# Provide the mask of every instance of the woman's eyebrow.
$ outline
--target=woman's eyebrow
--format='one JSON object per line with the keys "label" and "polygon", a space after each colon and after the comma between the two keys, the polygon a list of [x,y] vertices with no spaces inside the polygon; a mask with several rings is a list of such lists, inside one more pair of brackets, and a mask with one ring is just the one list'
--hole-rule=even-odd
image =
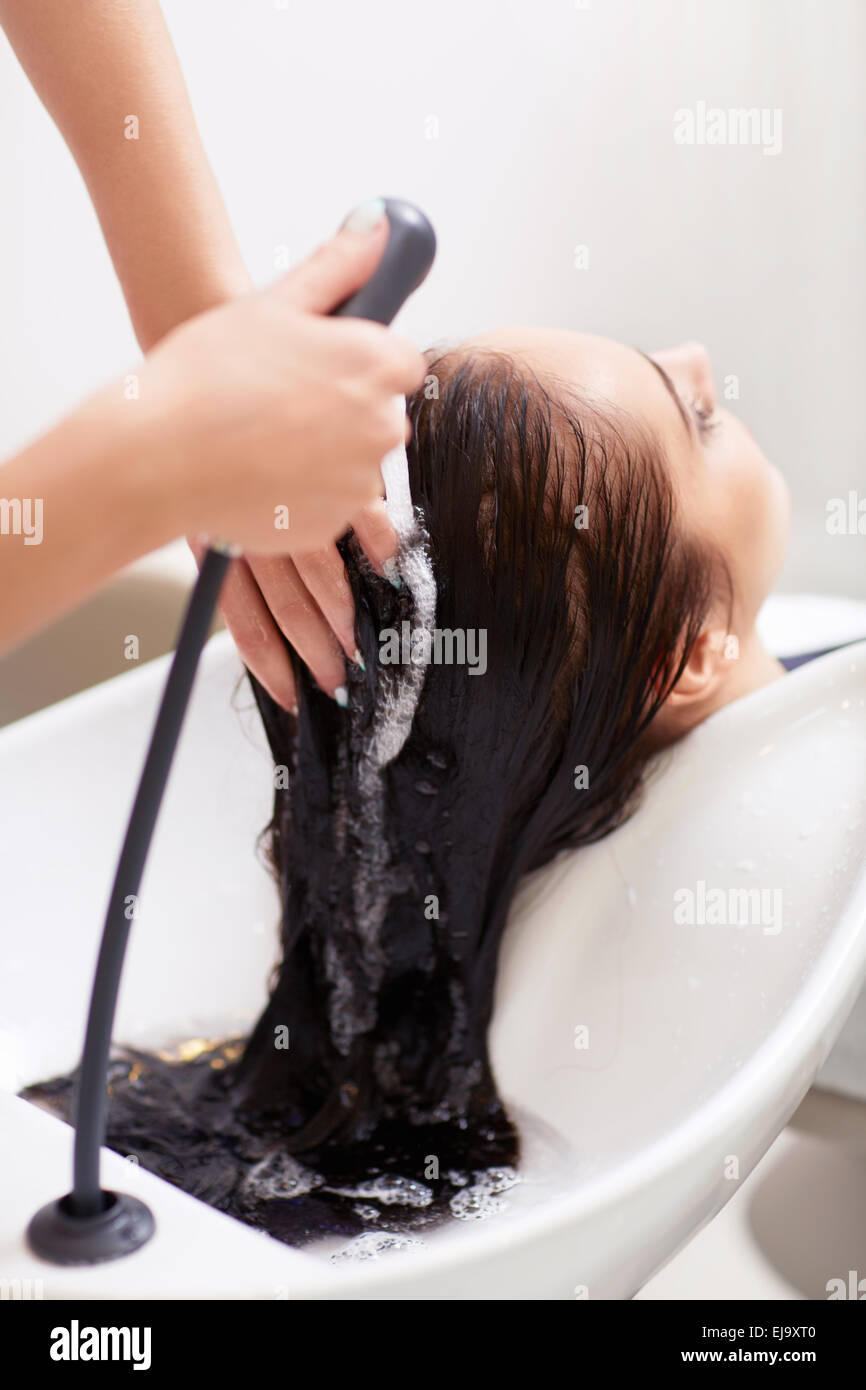
{"label": "woman's eyebrow", "polygon": [[651,356],[639,349],[635,349],[645,360],[651,364],[658,374],[675,403],[688,431],[690,438],[694,438],[695,432],[695,424],[685,407],[679,394],[673,382],[666,371]]}

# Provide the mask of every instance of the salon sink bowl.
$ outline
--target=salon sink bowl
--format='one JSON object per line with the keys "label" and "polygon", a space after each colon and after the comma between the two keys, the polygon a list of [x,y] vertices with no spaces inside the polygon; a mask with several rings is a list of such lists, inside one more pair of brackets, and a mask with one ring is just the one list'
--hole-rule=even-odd
{"label": "salon sink bowl", "polygon": [[[115,1154],[104,1154],[104,1183],[144,1197],[156,1214],[157,1235],[136,1254],[110,1266],[60,1270],[35,1259],[23,1239],[30,1214],[69,1187],[71,1130],[13,1094],[18,1087],[76,1064],[103,908],[166,663],[160,660],[0,731],[1,879],[4,900],[0,1016],[0,1146],[7,1199],[0,1214],[0,1280],[36,1281],[44,1297],[451,1298],[629,1298],[738,1188],[798,1105],[827,1058],[866,978],[866,641],[820,659],[719,713],[667,756],[634,818],[606,841],[555,863],[522,886],[502,948],[490,1047],[501,1091],[512,1104],[525,1140],[524,1178],[490,1219],[452,1222],[416,1246],[359,1262],[289,1249],[190,1198]],[[271,768],[229,639],[221,633],[208,644],[151,856],[125,973],[115,1037],[146,1046],[242,1032],[261,1007],[275,950],[277,902],[254,842],[269,816]]]}
{"label": "salon sink bowl", "polygon": [[126,567],[75,610],[62,616],[42,631],[0,659],[0,727],[172,651],[196,568],[192,555],[183,542],[176,542]]}

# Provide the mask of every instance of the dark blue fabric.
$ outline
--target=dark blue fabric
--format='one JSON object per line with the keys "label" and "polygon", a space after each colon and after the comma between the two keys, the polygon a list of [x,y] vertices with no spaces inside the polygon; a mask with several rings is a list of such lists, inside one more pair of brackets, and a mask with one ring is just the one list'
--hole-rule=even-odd
{"label": "dark blue fabric", "polygon": [[786,670],[790,671],[819,657],[827,654],[836,648],[828,648],[823,650],[801,654],[796,656],[779,658]]}
{"label": "dark blue fabric", "polygon": [[813,660],[850,645],[855,645],[864,639],[861,638],[819,650],[788,657],[779,657],[780,662],[787,671],[791,671]]}

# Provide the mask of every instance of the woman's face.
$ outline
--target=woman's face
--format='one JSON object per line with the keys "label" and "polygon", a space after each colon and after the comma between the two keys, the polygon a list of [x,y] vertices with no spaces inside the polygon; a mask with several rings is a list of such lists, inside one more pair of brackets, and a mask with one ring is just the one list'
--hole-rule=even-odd
{"label": "woman's face", "polygon": [[746,426],[718,402],[711,362],[705,349],[695,342],[649,356],[618,342],[587,334],[521,326],[479,336],[470,345],[495,349],[516,357],[538,373],[553,374],[591,400],[628,414],[659,441],[677,493],[682,526],[690,533],[713,540],[728,559],[734,590],[734,629],[748,631],[781,566],[787,543],[790,507],[787,486],[779,471],[765,456]]}

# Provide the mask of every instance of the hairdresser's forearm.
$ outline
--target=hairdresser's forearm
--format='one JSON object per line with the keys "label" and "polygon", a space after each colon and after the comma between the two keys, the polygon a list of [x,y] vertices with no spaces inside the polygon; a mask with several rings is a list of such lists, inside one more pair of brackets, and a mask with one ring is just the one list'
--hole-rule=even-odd
{"label": "hairdresser's forearm", "polygon": [[0,20],[24,69],[69,146],[89,189],[142,349],[147,350],[180,322],[248,288],[248,277],[196,127],[176,55],[157,0],[0,0]]}
{"label": "hairdresser's forearm", "polygon": [[171,539],[178,532],[169,513],[170,501],[160,486],[156,464],[158,444],[151,425],[142,420],[141,403],[125,401],[118,383],[96,396],[0,468],[0,652],[7,649],[88,596],[117,569]]}

